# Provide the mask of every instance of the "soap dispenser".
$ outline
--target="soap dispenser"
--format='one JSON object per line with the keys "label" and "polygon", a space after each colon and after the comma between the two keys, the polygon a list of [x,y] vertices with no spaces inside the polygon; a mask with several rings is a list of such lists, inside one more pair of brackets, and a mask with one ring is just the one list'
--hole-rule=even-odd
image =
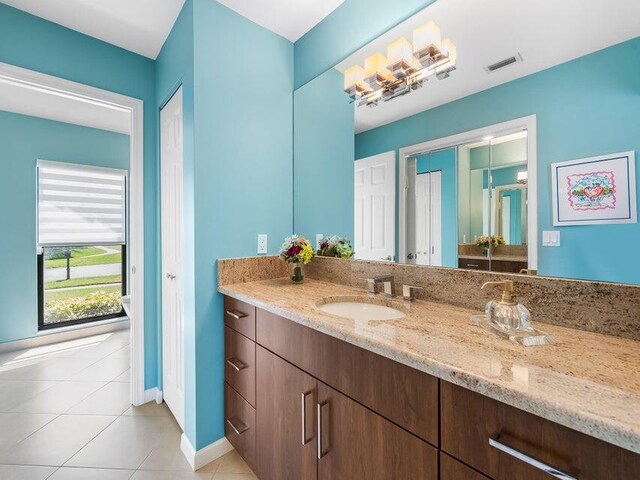
{"label": "soap dispenser", "polygon": [[500,301],[492,300],[488,302],[485,311],[487,320],[493,325],[505,331],[518,330],[523,330],[527,331],[531,329],[531,314],[524,306],[513,301],[512,296],[514,288],[513,281],[509,280],[501,281],[487,282],[482,285],[481,289],[490,286],[502,286],[502,297]]}

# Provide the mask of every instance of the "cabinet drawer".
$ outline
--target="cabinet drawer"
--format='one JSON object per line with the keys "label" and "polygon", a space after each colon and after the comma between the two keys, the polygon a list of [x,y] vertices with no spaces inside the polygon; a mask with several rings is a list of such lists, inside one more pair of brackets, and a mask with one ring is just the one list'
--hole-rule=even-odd
{"label": "cabinet drawer", "polygon": [[225,327],[225,380],[243,397],[255,408],[256,371],[255,368],[255,343],[246,337],[228,327]]}
{"label": "cabinet drawer", "polygon": [[489,260],[459,258],[459,268],[465,269],[480,270],[484,270],[489,271]]}
{"label": "cabinet drawer", "polygon": [[225,384],[225,436],[252,470],[256,471],[256,427],[256,410],[232,388],[227,384]]}
{"label": "cabinet drawer", "polygon": [[[580,480],[631,480],[640,478],[640,455],[625,450],[460,387],[441,381],[442,428],[441,432],[442,450],[496,480],[549,480],[552,476],[525,462],[526,458],[534,459]],[[499,449],[502,445],[512,449],[509,454]],[[491,438],[497,439],[493,446],[489,442]],[[517,452],[527,457],[516,458]]]}
{"label": "cabinet drawer", "polygon": [[434,377],[353,345],[265,311],[257,309],[257,342],[266,348],[320,380],[423,439],[438,446],[438,380]]}
{"label": "cabinet drawer", "polygon": [[475,471],[467,466],[444,453],[440,451],[440,480],[490,480],[489,478]]}
{"label": "cabinet drawer", "polygon": [[255,341],[255,307],[230,297],[224,297],[224,314],[225,324],[234,330]]}

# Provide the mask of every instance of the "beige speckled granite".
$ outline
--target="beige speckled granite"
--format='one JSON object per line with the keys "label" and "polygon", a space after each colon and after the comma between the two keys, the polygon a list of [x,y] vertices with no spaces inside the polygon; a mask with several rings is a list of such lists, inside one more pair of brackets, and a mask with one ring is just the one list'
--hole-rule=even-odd
{"label": "beige speckled granite", "polygon": [[[324,298],[345,295],[364,295],[364,290],[342,285],[310,280],[301,285],[293,285],[285,278],[218,287],[220,292],[422,371],[568,427],[640,454],[640,342],[547,325],[541,327],[556,338],[557,345],[525,348],[502,339],[481,328],[469,326],[469,315],[479,311],[422,301],[411,304],[406,318],[392,321],[356,321],[329,316],[321,313],[315,305]],[[336,267],[328,262],[327,270]]]}
{"label": "beige speckled granite", "polygon": [[480,290],[480,286],[487,281],[510,279],[514,281],[516,301],[523,303],[532,313],[534,321],[636,340],[640,340],[640,286],[570,280],[545,277],[467,270],[329,258],[316,258],[305,268],[309,278],[361,288],[365,287],[367,277],[393,274],[397,290],[404,284],[421,285],[426,289],[418,294],[418,298],[474,309],[483,309],[490,298],[500,298],[498,289]]}
{"label": "beige speckled granite", "polygon": [[255,257],[220,259],[217,261],[218,271],[218,285],[224,285],[271,279],[286,276],[288,272],[286,264],[277,256],[261,256]]}

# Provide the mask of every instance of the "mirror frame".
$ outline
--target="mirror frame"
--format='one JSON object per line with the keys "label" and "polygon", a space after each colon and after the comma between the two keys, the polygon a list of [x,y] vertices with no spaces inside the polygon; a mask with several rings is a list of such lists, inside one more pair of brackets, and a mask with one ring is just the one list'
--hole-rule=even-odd
{"label": "mirror frame", "polygon": [[528,269],[538,271],[538,218],[537,157],[537,125],[536,114],[445,137],[405,147],[399,148],[399,170],[398,220],[399,230],[398,263],[406,264],[407,248],[407,178],[406,171],[408,158],[420,153],[454,147],[478,141],[489,135],[497,137],[525,129],[527,130],[527,157],[528,187],[530,193],[528,197],[527,228]]}

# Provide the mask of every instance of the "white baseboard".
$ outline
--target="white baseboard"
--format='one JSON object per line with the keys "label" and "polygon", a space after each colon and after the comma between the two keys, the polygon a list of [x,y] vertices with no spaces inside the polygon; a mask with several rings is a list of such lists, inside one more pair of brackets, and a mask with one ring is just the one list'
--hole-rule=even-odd
{"label": "white baseboard", "polygon": [[153,387],[153,388],[145,390],[144,399],[144,403],[148,403],[149,402],[154,401],[158,404],[161,404],[163,400],[163,394],[162,390],[158,389],[157,387]]}
{"label": "white baseboard", "polygon": [[233,448],[229,441],[224,437],[197,451],[195,449],[185,434],[183,433],[181,437],[181,450],[194,471],[196,471],[201,468],[231,451]]}
{"label": "white baseboard", "polygon": [[36,336],[24,339],[2,343],[0,343],[0,353],[37,347],[89,337],[131,328],[130,327],[130,320],[126,317],[92,323],[77,325],[41,331]]}

